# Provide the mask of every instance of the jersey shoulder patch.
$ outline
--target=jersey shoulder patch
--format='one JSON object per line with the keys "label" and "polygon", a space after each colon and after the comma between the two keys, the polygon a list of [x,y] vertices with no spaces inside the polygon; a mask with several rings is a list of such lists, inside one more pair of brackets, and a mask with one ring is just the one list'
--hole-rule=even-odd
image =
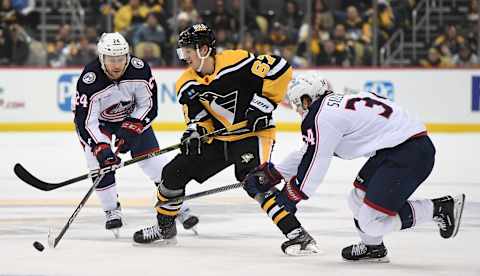
{"label": "jersey shoulder patch", "polygon": [[149,81],[152,76],[152,73],[150,68],[148,64],[143,60],[137,57],[133,56],[132,56],[129,64],[123,76],[123,79],[128,80],[142,80]]}
{"label": "jersey shoulder patch", "polygon": [[144,61],[136,57],[132,57],[130,63],[131,61],[132,66],[138,69],[140,69],[144,67],[145,66]]}
{"label": "jersey shoulder patch", "polygon": [[77,83],[77,91],[81,94],[92,95],[99,91],[103,90],[103,89],[112,84],[112,82],[107,78],[105,74],[101,68],[101,65],[98,59],[86,65]]}
{"label": "jersey shoulder patch", "polygon": [[87,84],[91,84],[96,81],[96,76],[95,72],[90,71],[90,72],[85,73],[82,78],[82,80],[85,84],[89,85]]}

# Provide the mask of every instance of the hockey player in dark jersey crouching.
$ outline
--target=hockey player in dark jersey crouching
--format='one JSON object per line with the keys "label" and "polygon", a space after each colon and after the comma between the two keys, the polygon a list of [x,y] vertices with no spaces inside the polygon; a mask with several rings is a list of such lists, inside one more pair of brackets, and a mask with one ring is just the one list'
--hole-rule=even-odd
{"label": "hockey player in dark jersey crouching", "polygon": [[[116,136],[116,145],[120,153],[130,153],[134,157],[159,150],[158,142],[151,127],[151,123],[157,115],[157,87],[148,64],[142,60],[129,54],[129,45],[123,36],[118,33],[104,33],[98,43],[99,58],[86,65],[78,81],[76,95],[72,100],[72,109],[74,113],[74,122],[79,139],[84,151],[88,166],[91,170],[120,163],[120,158],[111,150],[112,135]],[[102,179],[96,188],[96,193],[106,214],[106,229],[111,230],[118,236],[118,229],[123,225],[119,200],[116,187],[115,172],[109,172]],[[157,170],[167,162],[164,156],[159,156],[139,162],[139,165],[147,176],[156,183],[161,181],[161,171]],[[185,207],[179,216],[185,228],[192,228],[198,221],[197,217],[190,215],[189,209]]]}
{"label": "hockey player in dark jersey crouching", "polygon": [[[188,125],[182,137],[183,146],[182,152],[163,168],[162,180],[158,186],[157,196],[159,203],[183,195],[187,184],[192,180],[202,183],[227,167],[234,164],[236,180],[243,181],[246,175],[259,165],[269,160],[275,137],[275,126],[271,114],[285,95],[292,73],[291,66],[282,57],[270,55],[256,56],[244,50],[226,50],[219,54],[215,53],[215,39],[213,31],[205,24],[196,24],[183,31],[179,36],[177,53],[180,59],[186,62],[189,67],[176,82],[176,91]],[[284,251],[293,254],[309,254],[317,252],[315,241],[302,227],[290,208],[287,207],[278,192],[255,193],[249,191],[248,195],[258,201],[261,207],[289,240],[302,240],[302,245],[295,252]],[[173,222],[183,203],[167,204],[156,208],[158,224],[138,231],[134,234],[134,241],[141,244],[160,243],[175,243],[176,229]],[[227,127],[229,131],[215,137],[206,142],[200,141],[201,135]],[[270,181],[281,181],[277,177],[271,176]],[[264,168],[264,172],[268,175],[268,168]]]}

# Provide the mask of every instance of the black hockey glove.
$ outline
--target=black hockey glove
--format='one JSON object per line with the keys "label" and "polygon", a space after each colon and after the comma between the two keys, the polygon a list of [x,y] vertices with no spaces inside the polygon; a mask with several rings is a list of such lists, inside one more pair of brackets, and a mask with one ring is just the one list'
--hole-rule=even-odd
{"label": "black hockey glove", "polygon": [[269,127],[272,116],[272,113],[275,108],[274,104],[273,104],[267,99],[258,95],[254,94],[254,96],[249,106],[246,111],[245,116],[246,121],[247,119],[247,127],[252,131],[256,131],[264,129]]}
{"label": "black hockey glove", "polygon": [[206,129],[196,124],[191,124],[183,134],[182,136],[181,143],[182,143],[181,148],[181,152],[185,155],[201,155],[202,151],[202,144],[201,137],[207,133]]}
{"label": "black hockey glove", "polygon": [[257,167],[250,172],[245,178],[243,187],[251,197],[255,197],[258,193],[264,193],[276,185],[280,183],[283,177],[279,171],[275,168],[273,163],[267,162]]}
{"label": "black hockey glove", "polygon": [[137,143],[137,139],[139,135],[143,132],[143,125],[141,120],[133,118],[126,118],[122,123],[120,128],[116,133],[116,137],[115,145],[120,153],[126,153],[131,150],[133,146]]}
{"label": "black hockey glove", "polygon": [[114,154],[111,149],[110,145],[106,143],[98,143],[92,150],[93,154],[96,156],[97,160],[98,161],[101,168],[121,163],[121,159]]}

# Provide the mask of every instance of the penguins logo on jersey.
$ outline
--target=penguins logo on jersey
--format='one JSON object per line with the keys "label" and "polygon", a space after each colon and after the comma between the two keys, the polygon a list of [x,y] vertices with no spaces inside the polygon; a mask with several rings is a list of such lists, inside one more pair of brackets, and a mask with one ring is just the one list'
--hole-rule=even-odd
{"label": "penguins logo on jersey", "polygon": [[144,63],[141,59],[133,57],[131,60],[131,62],[132,66],[138,69],[140,69],[144,67]]}
{"label": "penguins logo on jersey", "polygon": [[110,121],[120,121],[131,114],[133,112],[134,108],[134,103],[131,101],[122,101],[117,104],[111,106],[104,110],[101,114],[102,117]]}
{"label": "penguins logo on jersey", "polygon": [[246,153],[242,155],[241,154],[242,163],[246,164],[250,162],[250,161],[254,159],[254,155],[251,153]]}
{"label": "penguins logo on jersey", "polygon": [[226,95],[219,95],[215,93],[211,92],[206,92],[201,95],[201,98],[209,102],[209,104],[214,111],[225,116],[232,123],[235,115],[237,101],[238,91],[234,91]]}
{"label": "penguins logo on jersey", "polygon": [[94,82],[96,78],[96,76],[94,72],[88,72],[83,76],[82,81],[86,84],[90,84]]}

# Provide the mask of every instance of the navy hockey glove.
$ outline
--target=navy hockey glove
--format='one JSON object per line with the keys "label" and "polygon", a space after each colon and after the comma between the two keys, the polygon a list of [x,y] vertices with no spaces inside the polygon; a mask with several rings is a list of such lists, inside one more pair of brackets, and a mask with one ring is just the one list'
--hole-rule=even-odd
{"label": "navy hockey glove", "polygon": [[245,118],[247,121],[247,127],[252,131],[256,131],[264,129],[269,127],[272,116],[272,113],[275,108],[274,104],[273,104],[267,99],[258,95],[254,94],[254,96],[250,103],[249,107],[247,109],[245,114]]}
{"label": "navy hockey glove", "polygon": [[134,145],[136,144],[138,136],[143,132],[143,125],[141,120],[133,118],[126,118],[122,123],[120,128],[116,133],[117,138],[115,142],[115,146],[118,147],[118,151],[121,153],[126,153],[131,150]]}
{"label": "navy hockey glove", "polygon": [[290,180],[284,187],[281,192],[287,197],[289,201],[296,203],[297,203],[301,200],[309,199],[308,198],[299,188],[299,184],[297,180],[296,176],[295,176],[290,179]]}
{"label": "navy hockey glove", "polygon": [[106,143],[100,143],[95,146],[92,151],[95,156],[96,156],[97,160],[98,161],[101,168],[109,166],[116,164],[119,164],[122,160],[114,154],[111,149],[110,145]]}
{"label": "navy hockey glove", "polygon": [[206,129],[196,124],[191,124],[183,134],[181,140],[182,145],[181,146],[181,152],[186,155],[201,155],[202,151],[202,144],[201,137],[207,133]]}
{"label": "navy hockey glove", "polygon": [[246,176],[243,187],[251,197],[255,197],[257,194],[266,192],[276,185],[280,183],[283,177],[279,171],[275,168],[273,163],[265,162],[254,169]]}

